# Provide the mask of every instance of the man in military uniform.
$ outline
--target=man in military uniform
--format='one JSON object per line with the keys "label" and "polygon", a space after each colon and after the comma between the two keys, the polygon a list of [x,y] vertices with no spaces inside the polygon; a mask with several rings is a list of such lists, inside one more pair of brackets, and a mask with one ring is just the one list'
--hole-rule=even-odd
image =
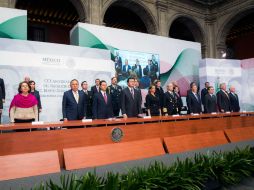
{"label": "man in military uniform", "polygon": [[164,96],[164,100],[163,113],[166,115],[171,115],[178,114],[177,97],[173,90],[174,88],[174,87],[173,83],[169,83],[167,86],[167,92],[165,92]]}
{"label": "man in military uniform", "polygon": [[86,99],[87,105],[86,103],[87,107],[87,111],[86,116],[87,119],[91,119],[92,117],[92,109],[93,99],[93,95],[91,91],[88,91],[88,85],[87,81],[83,81],[81,84],[82,90],[84,92]]}
{"label": "man in military uniform", "polygon": [[119,116],[120,108],[121,103],[120,102],[121,98],[120,98],[122,90],[121,86],[117,85],[117,79],[116,77],[112,77],[111,80],[111,84],[112,85],[108,86],[107,91],[111,96],[112,97],[112,101],[113,113],[115,117]]}

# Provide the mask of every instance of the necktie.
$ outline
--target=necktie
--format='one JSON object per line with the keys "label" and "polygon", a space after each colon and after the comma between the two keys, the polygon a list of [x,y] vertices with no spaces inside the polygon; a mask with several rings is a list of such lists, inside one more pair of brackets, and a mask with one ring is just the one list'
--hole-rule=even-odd
{"label": "necktie", "polygon": [[107,105],[107,97],[105,92],[104,94],[104,100]]}
{"label": "necktie", "polygon": [[74,93],[76,95],[74,96],[77,103],[78,103],[79,99],[79,95],[77,91]]}
{"label": "necktie", "polygon": [[237,99],[237,97],[235,93],[232,93],[235,98]]}
{"label": "necktie", "polygon": [[229,98],[228,93],[225,91],[223,91],[226,95],[229,100]]}
{"label": "necktie", "polygon": [[198,102],[199,102],[199,100],[197,94],[196,93],[194,94]]}
{"label": "necktie", "polygon": [[134,91],[132,87],[131,90],[132,97],[134,100]]}

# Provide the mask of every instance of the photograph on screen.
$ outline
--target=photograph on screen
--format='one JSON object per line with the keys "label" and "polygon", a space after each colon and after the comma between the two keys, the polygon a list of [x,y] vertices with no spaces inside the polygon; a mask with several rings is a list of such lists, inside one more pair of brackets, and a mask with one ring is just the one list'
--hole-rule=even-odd
{"label": "photograph on screen", "polygon": [[149,87],[156,79],[159,79],[160,73],[159,74],[160,68],[159,55],[157,54],[140,52],[136,52],[123,50],[116,50],[114,53],[115,70],[119,85],[124,86],[124,85],[129,77],[133,77],[138,79],[140,86],[138,86],[142,89],[145,89]]}

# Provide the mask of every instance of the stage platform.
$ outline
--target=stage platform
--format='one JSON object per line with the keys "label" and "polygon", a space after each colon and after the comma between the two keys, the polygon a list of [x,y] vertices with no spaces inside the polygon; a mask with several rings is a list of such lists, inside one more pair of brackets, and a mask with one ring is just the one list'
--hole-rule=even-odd
{"label": "stage platform", "polygon": [[[0,180],[14,179],[39,175],[56,172],[60,171],[90,168],[120,163],[128,162],[134,160],[144,160],[156,157],[162,158],[173,155],[181,154],[201,149],[209,149],[213,147],[228,145],[249,140],[254,140],[254,112],[240,112],[238,113],[212,114],[173,116],[166,116],[146,118],[131,118],[125,119],[105,120],[57,122],[28,124],[14,124],[0,125],[0,140],[1,144],[0,149],[0,168],[10,172],[6,175],[0,176]],[[34,164],[33,170],[28,170],[27,163],[28,158]],[[44,155],[41,160],[42,164],[36,164],[36,155]],[[12,173],[18,167],[24,172]],[[54,160],[54,162],[47,162],[47,160]],[[24,164],[15,164],[24,162]]]}
{"label": "stage platform", "polygon": [[[254,141],[241,141],[243,142],[234,143],[218,146],[206,148],[174,154],[167,154],[160,156],[139,160],[136,160],[119,163],[111,164],[103,166],[97,167],[92,167],[84,169],[75,170],[69,171],[62,169],[61,172],[57,173],[50,174],[31,177],[16,179],[12,180],[0,181],[0,190],[21,189],[22,186],[25,189],[30,189],[36,185],[38,185],[42,182],[46,183],[51,179],[56,183],[60,185],[60,176],[65,175],[74,174],[78,176],[81,176],[88,172],[92,172],[96,171],[97,176],[104,176],[108,172],[120,173],[121,174],[126,173],[128,169],[136,167],[148,167],[152,163],[156,161],[162,162],[166,165],[170,165],[174,163],[178,159],[183,160],[187,158],[192,158],[196,154],[200,153],[201,154],[207,154],[213,151],[220,152],[231,151],[235,149],[236,147],[240,148],[244,148],[247,146],[254,147]],[[254,187],[254,178],[250,178],[245,180],[240,184],[236,186],[227,188],[232,190],[237,189],[250,189]]]}

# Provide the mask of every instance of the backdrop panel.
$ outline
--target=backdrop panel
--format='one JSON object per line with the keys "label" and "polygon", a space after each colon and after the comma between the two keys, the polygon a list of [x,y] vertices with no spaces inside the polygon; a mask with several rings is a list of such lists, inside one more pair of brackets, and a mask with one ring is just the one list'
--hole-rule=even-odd
{"label": "backdrop panel", "polygon": [[46,121],[57,121],[62,118],[62,100],[63,92],[70,89],[69,82],[74,78],[78,79],[80,82],[85,80],[90,84],[94,84],[94,78],[100,78],[104,79],[109,83],[111,78],[114,74],[114,63],[110,60],[94,59],[75,57],[40,54],[27,53],[0,51],[1,62],[0,63],[0,77],[4,79],[6,88],[6,102],[4,105],[3,122],[5,123],[9,122],[9,113],[8,113],[10,102],[17,91],[19,82],[23,80],[26,75],[30,76],[32,80],[36,81],[36,87],[39,91],[41,95],[42,107],[43,110],[40,116],[41,120]]}
{"label": "backdrop panel", "polygon": [[19,39],[26,40],[27,38],[27,12],[26,10],[22,10],[16,9],[6,8],[0,7],[0,38],[4,38]]}
{"label": "backdrop panel", "polygon": [[254,79],[254,58],[251,59],[241,60],[242,76],[242,105],[243,109],[250,111],[253,111],[254,109],[254,103],[253,99],[254,95],[254,87],[253,83]]}
{"label": "backdrop panel", "polygon": [[83,47],[68,45],[52,43],[39,42],[33,41],[20,40],[12,39],[0,38],[0,50],[5,51],[17,52],[30,53],[46,54],[53,55],[71,56],[78,57],[92,58],[99,59],[106,59],[110,60],[110,50],[95,49]]}
{"label": "backdrop panel", "polygon": [[216,91],[220,90],[219,89],[219,84],[223,82],[227,83],[227,90],[229,90],[229,87],[232,85],[236,87],[236,92],[239,97],[240,106],[242,111],[254,111],[254,104],[253,100],[254,94],[254,89],[253,85],[254,77],[254,58],[251,59],[241,60],[219,59],[204,59],[200,61],[199,77],[200,77],[201,88],[204,88],[204,84],[207,80],[213,86],[214,86]]}
{"label": "backdrop panel", "polygon": [[72,30],[70,34],[71,42],[73,44],[85,47],[107,49],[111,51],[111,58],[114,59],[116,52],[120,50],[140,52],[148,53],[153,54],[158,54],[160,59],[160,78],[165,89],[167,82],[172,81],[177,81],[180,86],[182,95],[186,95],[186,92],[189,86],[189,83],[194,80],[198,83],[198,70],[199,62],[201,58],[201,48],[200,43],[190,42],[179,40],[153,35],[141,33],[118,29],[101,26],[82,23],[78,23]]}

